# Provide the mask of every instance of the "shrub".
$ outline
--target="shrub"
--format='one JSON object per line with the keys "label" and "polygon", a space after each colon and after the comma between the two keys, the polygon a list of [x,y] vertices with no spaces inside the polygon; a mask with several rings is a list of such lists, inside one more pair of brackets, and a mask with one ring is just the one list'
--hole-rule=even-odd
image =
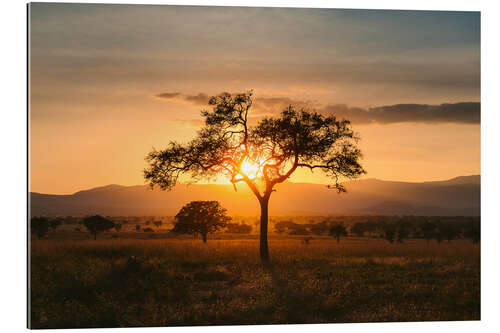
{"label": "shrub", "polygon": [[84,219],[83,223],[89,232],[93,235],[94,235],[94,239],[96,239],[98,233],[111,229],[115,227],[115,224],[110,220],[98,215],[94,215],[96,216],[91,216]]}

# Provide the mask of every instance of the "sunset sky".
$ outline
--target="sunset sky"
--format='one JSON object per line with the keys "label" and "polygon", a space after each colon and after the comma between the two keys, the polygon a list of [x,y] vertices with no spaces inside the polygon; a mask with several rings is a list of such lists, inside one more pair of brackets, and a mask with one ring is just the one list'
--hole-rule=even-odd
{"label": "sunset sky", "polygon": [[[362,163],[368,173],[365,177],[403,181],[439,180],[480,173],[480,16],[478,12],[378,11],[370,10],[298,9],[68,4],[31,4],[30,190],[44,193],[67,194],[97,186],[111,184],[132,185],[143,184],[142,170],[146,165],[144,158],[152,147],[163,148],[171,139],[185,142],[193,136],[200,125],[200,110],[205,107],[208,96],[224,92],[241,92],[253,88],[256,99],[253,119],[276,115],[289,103],[305,105],[320,112],[350,119],[361,138],[360,145],[364,155]],[[324,182],[322,175],[302,170],[290,179],[295,182]]]}

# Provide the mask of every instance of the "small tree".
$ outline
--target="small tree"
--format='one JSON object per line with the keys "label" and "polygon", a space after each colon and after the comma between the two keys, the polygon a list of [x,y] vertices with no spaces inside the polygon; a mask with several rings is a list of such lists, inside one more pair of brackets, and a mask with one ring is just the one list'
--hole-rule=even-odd
{"label": "small tree", "polygon": [[31,233],[35,234],[36,235],[38,239],[40,239],[45,236],[48,232],[49,228],[49,222],[46,218],[42,217],[33,217],[30,222],[30,227]]}
{"label": "small tree", "polygon": [[439,225],[438,225],[437,229],[433,236],[435,240],[439,243],[441,243],[442,242],[444,238],[444,234],[443,234],[442,230]]}
{"label": "small tree", "polygon": [[458,237],[460,232],[459,231],[457,226],[453,225],[450,223],[442,223],[439,228],[439,232],[442,234],[443,238],[450,242]]}
{"label": "small tree", "polygon": [[98,233],[111,229],[115,227],[115,224],[110,220],[103,217],[99,215],[94,215],[96,216],[91,216],[84,219],[83,222],[84,225],[91,234],[94,235],[94,239],[96,239]]}
{"label": "small tree", "polygon": [[221,207],[218,201],[192,201],[184,206],[175,217],[175,225],[173,231],[174,233],[185,234],[201,235],[204,243],[207,243],[207,235],[224,227],[232,219],[226,215],[227,210]]}
{"label": "small tree", "polygon": [[428,245],[430,241],[432,238],[433,240],[436,230],[436,224],[430,221],[426,221],[421,228],[422,234]]}
{"label": "small tree", "polygon": [[141,229],[141,227],[138,223],[135,228],[137,230],[135,231],[140,231]]}
{"label": "small tree", "polygon": [[154,224],[157,228],[161,227],[163,223],[161,222],[163,221],[155,221]]}
{"label": "small tree", "polygon": [[286,230],[286,228],[278,222],[274,226],[274,232],[280,234],[284,233]]}
{"label": "small tree", "polygon": [[397,236],[397,240],[399,243],[403,243],[404,240],[409,238],[410,234],[410,232],[408,226],[404,225],[400,225],[398,229]]}
{"label": "small tree", "polygon": [[384,238],[391,243],[393,243],[396,235],[396,229],[394,225],[390,224],[389,224],[384,227]]}
{"label": "small tree", "polygon": [[119,223],[115,223],[114,229],[115,227],[116,232],[119,232],[121,230],[122,226],[123,225]]}
{"label": "small tree", "polygon": [[244,223],[238,224],[240,223],[227,223],[226,228],[226,232],[229,233],[244,234],[248,234],[251,232],[252,228],[252,226]]}
{"label": "small tree", "polygon": [[469,239],[475,244],[480,242],[480,223],[475,221],[473,221],[467,225],[463,233],[464,237],[468,238]]}
{"label": "small tree", "polygon": [[351,227],[350,232],[358,236],[359,237],[363,237],[365,232],[364,224],[360,222],[357,222]]}
{"label": "small tree", "polygon": [[318,236],[326,234],[329,230],[328,223],[325,221],[322,222],[313,224],[312,224],[310,228],[311,233]]}
{"label": "small tree", "polygon": [[343,235],[344,237],[348,235],[346,227],[341,223],[335,223],[330,229],[330,235],[336,238],[338,244],[340,241],[340,239]]}
{"label": "small tree", "polygon": [[49,225],[50,229],[53,231],[54,231],[58,228],[57,227],[61,225],[62,223],[60,220],[56,219],[52,220],[50,220]]}
{"label": "small tree", "polygon": [[170,190],[175,186],[180,176],[184,175],[189,176],[195,181],[202,179],[212,179],[225,175],[237,190],[237,184],[245,183],[257,198],[260,205],[260,256],[263,264],[269,263],[268,234],[269,201],[276,185],[287,181],[297,169],[306,169],[312,171],[322,171],[331,181],[331,185],[340,192],[345,191],[340,180],[356,178],[366,172],[360,164],[361,152],[357,145],[358,138],[352,129],[348,120],[338,119],[332,115],[327,116],[291,105],[284,109],[278,117],[262,119],[256,126],[250,126],[249,121],[253,100],[251,91],[247,93],[235,94],[223,93],[208,100],[212,110],[203,110],[204,125],[198,132],[197,137],[185,145],[172,141],[167,148],[159,151],[153,150],[146,157],[148,165],[144,172],[144,177],[151,187],[157,186],[163,190]]}
{"label": "small tree", "polygon": [[296,225],[298,226],[288,229],[290,230],[289,235],[310,235],[310,233],[305,227],[301,225]]}

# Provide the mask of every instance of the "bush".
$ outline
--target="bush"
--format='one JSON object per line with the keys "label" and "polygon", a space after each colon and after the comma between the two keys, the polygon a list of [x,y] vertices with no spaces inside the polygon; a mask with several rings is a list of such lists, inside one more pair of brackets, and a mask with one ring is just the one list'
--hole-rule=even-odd
{"label": "bush", "polygon": [[35,234],[36,235],[38,239],[40,239],[45,236],[48,232],[50,225],[48,219],[47,219],[43,217],[35,217],[31,219],[30,223],[30,227],[31,233]]}
{"label": "bush", "polygon": [[348,235],[346,227],[342,224],[344,223],[335,223],[330,229],[330,235],[336,238],[337,242],[340,242],[340,238],[343,236],[347,236]]}
{"label": "bush", "polygon": [[248,234],[251,232],[252,228],[253,227],[244,223],[239,224],[237,223],[228,223],[226,226],[226,231],[227,233],[244,234]]}

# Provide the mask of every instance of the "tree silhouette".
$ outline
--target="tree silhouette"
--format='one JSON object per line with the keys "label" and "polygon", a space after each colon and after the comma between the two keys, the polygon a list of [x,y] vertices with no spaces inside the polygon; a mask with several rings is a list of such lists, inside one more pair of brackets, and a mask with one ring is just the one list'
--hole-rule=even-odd
{"label": "tree silhouette", "polygon": [[119,223],[115,223],[114,228],[116,231],[117,232],[119,232],[121,230],[122,226],[123,225]]}
{"label": "tree silhouette", "polygon": [[55,231],[57,228],[57,227],[61,225],[62,223],[60,220],[56,219],[54,220],[50,220],[49,223],[49,227],[53,230],[51,231]]}
{"label": "tree silhouette", "polygon": [[347,236],[348,235],[346,227],[341,223],[335,223],[330,229],[330,235],[336,238],[338,244],[340,242],[340,238],[343,236]]}
{"label": "tree silhouette", "polygon": [[227,210],[221,207],[218,201],[192,201],[181,208],[179,212],[175,217],[175,225],[171,232],[182,234],[200,234],[205,244],[207,241],[207,235],[220,229],[220,228],[224,228],[231,218],[226,215]]}
{"label": "tree silhouette", "polygon": [[388,224],[384,226],[384,238],[391,243],[393,243],[396,235],[396,231],[397,231],[395,226],[391,224]]}
{"label": "tree silhouette", "polygon": [[473,221],[473,222],[466,226],[466,227],[463,233],[464,233],[464,237],[468,238],[475,244],[480,242],[480,224],[477,220],[477,222]]}
{"label": "tree silhouette", "polygon": [[443,238],[450,242],[458,237],[460,233],[457,226],[453,225],[450,223],[441,223],[438,229],[439,229],[440,234],[441,232]]}
{"label": "tree silhouette", "polygon": [[158,228],[164,223],[161,221],[154,221],[154,225]]}
{"label": "tree silhouette", "polygon": [[251,92],[236,94],[223,93],[208,100],[212,110],[201,111],[205,124],[198,132],[197,138],[184,145],[172,141],[165,150],[153,150],[147,156],[148,167],[144,171],[144,177],[151,187],[157,186],[165,191],[173,188],[181,175],[187,175],[193,182],[202,179],[212,179],[225,174],[237,191],[237,184],[246,183],[258,199],[261,211],[260,226],[260,256],[263,263],[269,262],[268,233],[269,201],[275,185],[284,182],[299,168],[323,171],[332,181],[331,186],[341,192],[346,190],[340,183],[340,178],[355,178],[365,172],[359,162],[361,153],[356,144],[358,139],[352,130],[348,120],[338,120],[333,116],[326,116],[290,105],[277,118],[265,118],[254,126],[250,126],[248,121],[253,101]]}
{"label": "tree silhouette", "polygon": [[357,235],[359,237],[363,237],[365,232],[364,223],[360,222],[357,223],[356,223],[350,228],[350,232]]}
{"label": "tree silhouette", "polygon": [[436,231],[436,225],[435,223],[430,221],[427,221],[421,226],[422,234],[427,243],[428,245],[429,243],[429,241],[434,238]]}
{"label": "tree silhouette", "polygon": [[115,225],[112,221],[105,218],[99,215],[95,215],[95,216],[86,217],[83,221],[84,225],[91,234],[94,235],[94,239],[96,239],[98,233],[111,229],[115,227]]}
{"label": "tree silhouette", "polygon": [[398,227],[397,236],[397,240],[399,243],[403,243],[405,239],[408,239],[410,235],[410,231],[408,226],[404,224],[402,224]]}
{"label": "tree silhouette", "polygon": [[319,223],[312,224],[310,228],[311,233],[318,236],[321,235],[325,234],[329,231],[329,227],[327,221],[323,221]]}
{"label": "tree silhouette", "polygon": [[33,217],[30,222],[30,227],[31,233],[32,233],[36,235],[38,239],[40,239],[46,235],[48,233],[50,225],[48,220],[46,218],[42,217]]}
{"label": "tree silhouette", "polygon": [[226,228],[226,232],[229,233],[245,234],[249,234],[251,232],[252,228],[252,226],[244,223],[227,223]]}

